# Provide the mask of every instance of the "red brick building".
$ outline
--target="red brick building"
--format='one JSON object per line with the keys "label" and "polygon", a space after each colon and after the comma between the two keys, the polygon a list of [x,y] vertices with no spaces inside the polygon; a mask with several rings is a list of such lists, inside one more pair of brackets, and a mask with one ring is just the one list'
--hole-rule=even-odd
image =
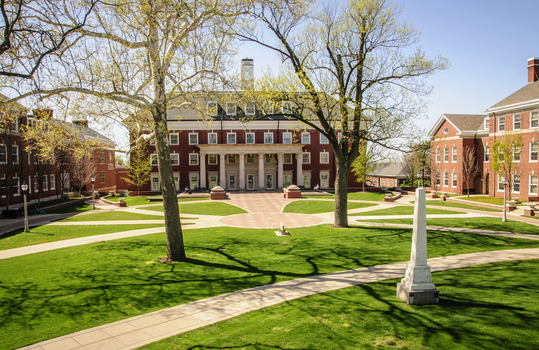
{"label": "red brick building", "polygon": [[464,150],[469,147],[475,151],[479,173],[469,184],[472,193],[487,194],[494,197],[503,197],[503,176],[494,172],[491,166],[491,146],[496,141],[515,134],[521,135],[523,146],[520,152],[515,153],[516,171],[512,174],[513,186],[510,190],[513,198],[519,198],[526,201],[528,197],[538,196],[539,156],[539,58],[532,58],[527,61],[528,84],[486,110],[486,115],[455,115],[447,114],[442,116],[429,134],[432,140],[433,160],[432,182],[439,185],[439,191],[454,193],[465,193],[466,187],[462,177],[462,162]]}

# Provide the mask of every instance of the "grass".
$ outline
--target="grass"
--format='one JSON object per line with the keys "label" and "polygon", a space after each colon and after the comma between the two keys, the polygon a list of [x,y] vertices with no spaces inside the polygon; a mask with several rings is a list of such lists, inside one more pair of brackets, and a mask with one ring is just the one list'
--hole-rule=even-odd
{"label": "grass", "polygon": [[[226,203],[216,202],[210,202],[206,203],[179,204],[179,210],[181,214],[206,215],[226,216],[247,213],[247,211],[235,206]],[[140,209],[149,210],[163,212],[164,210],[163,205],[156,205],[142,208]]]}
{"label": "grass", "polygon": [[104,221],[127,220],[165,220],[162,216],[158,215],[138,214],[138,213],[119,211],[104,211],[96,213],[82,215],[78,215],[58,220],[58,222],[74,222],[97,221]]}
{"label": "grass", "polygon": [[[474,202],[489,204],[503,206],[503,202],[504,202],[503,198],[498,198],[486,196],[474,196],[468,197],[470,198],[463,196],[465,197],[461,197],[457,198],[460,200],[464,200]],[[509,201],[509,199],[506,200]]]}
{"label": "grass", "polygon": [[395,296],[396,284],[400,279],[394,279],[356,286],[293,300],[249,313],[145,346],[140,349],[178,350],[197,349],[425,349],[450,350],[487,349],[536,349],[539,336],[539,304],[536,299],[536,292],[539,288],[539,261],[511,261],[432,273],[433,282],[440,290],[440,303],[435,305],[413,306],[405,304]]}
{"label": "grass", "polygon": [[23,229],[15,230],[0,236],[0,250],[4,250],[52,242],[76,238],[112,233],[149,228],[164,227],[164,224],[146,224],[142,225],[138,224],[136,225],[88,225],[80,226],[76,225],[62,226],[55,226],[49,225],[30,227],[30,232],[24,234]]}
{"label": "grass", "polygon": [[[94,209],[92,205],[87,205],[83,201],[76,203],[60,208],[52,210],[48,210],[45,208],[47,214],[60,214],[77,212],[81,212],[90,210]],[[98,208],[95,209],[98,210]]]}
{"label": "grass", "polygon": [[[375,201],[379,201],[383,202],[384,200],[385,194],[383,193],[365,192],[350,192],[347,196],[348,200],[354,200]],[[310,199],[335,199],[335,194],[330,194],[332,195],[322,196],[303,196],[303,198]]]}
{"label": "grass", "polygon": [[[313,214],[320,213],[331,212],[335,211],[335,205],[334,201],[326,201],[304,200],[299,200],[287,204],[283,210],[284,213],[290,213]],[[348,202],[348,210],[375,206],[378,204]]]}
{"label": "grass", "polygon": [[[126,206],[135,206],[151,204],[157,202],[150,202],[150,200],[146,197],[110,197],[106,199],[113,202],[118,202],[118,198],[123,198],[126,204]],[[178,198],[178,202],[200,201],[204,200],[208,200],[211,198],[205,197],[201,198],[197,198],[181,197],[182,198]],[[158,197],[156,196],[151,196],[154,197]]]}
{"label": "grass", "polygon": [[500,209],[488,208],[471,205],[455,202],[436,200],[426,200],[426,205],[432,205],[446,207],[460,208],[491,212],[502,212],[502,210]]}
{"label": "grass", "polygon": [[[349,216],[375,216],[396,215],[414,215],[414,207],[410,206],[394,206],[396,207],[370,211],[366,212],[349,214]],[[426,210],[427,214],[466,214],[463,212],[432,208],[427,208]]]}
{"label": "grass", "polygon": [[[290,229],[292,237],[277,237],[271,229],[243,229],[225,227],[184,231],[188,260],[180,264],[161,264],[156,260],[166,255],[165,234],[156,234],[85,245],[1,260],[0,307],[0,349],[13,349],[43,340],[161,309],[233,291],[312,275],[408,260],[410,255],[411,230],[390,228],[361,228],[337,229],[323,225],[314,227]],[[429,257],[493,250],[539,247],[537,241],[456,233],[430,232],[428,241]],[[355,317],[370,317],[368,311]],[[387,298],[395,293],[393,288]]]}
{"label": "grass", "polygon": [[[510,232],[514,232],[532,234],[539,234],[539,226],[534,225],[523,222],[512,220],[508,220],[507,222],[503,223],[500,218],[494,217],[478,217],[474,218],[466,218],[465,220],[458,218],[445,218],[427,219],[427,225],[447,227],[464,228]],[[413,219],[389,219],[387,220],[366,220],[366,221],[386,223],[406,224],[413,225]]]}

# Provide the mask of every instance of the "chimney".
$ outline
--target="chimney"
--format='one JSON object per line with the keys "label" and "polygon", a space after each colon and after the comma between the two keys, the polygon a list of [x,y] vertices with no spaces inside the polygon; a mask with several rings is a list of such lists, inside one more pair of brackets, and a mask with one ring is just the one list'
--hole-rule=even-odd
{"label": "chimney", "polygon": [[539,58],[535,57],[528,59],[528,67],[527,65],[528,71],[528,83],[532,83],[538,80],[539,80]]}
{"label": "chimney", "polygon": [[88,128],[89,123],[88,120],[83,119],[79,119],[77,120],[73,120],[72,123],[79,126]]}
{"label": "chimney", "polygon": [[249,58],[245,58],[241,60],[241,87],[244,91],[245,90],[253,88],[254,78],[254,60]]}
{"label": "chimney", "polygon": [[51,109],[35,109],[31,112],[33,112],[34,119],[35,118],[39,120],[50,121],[48,120],[52,119],[53,114],[53,110]]}

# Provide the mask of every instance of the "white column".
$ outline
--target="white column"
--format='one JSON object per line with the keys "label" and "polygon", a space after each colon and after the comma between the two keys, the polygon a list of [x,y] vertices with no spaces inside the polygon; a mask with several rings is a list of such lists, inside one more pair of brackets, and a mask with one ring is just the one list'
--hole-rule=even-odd
{"label": "white column", "polygon": [[227,187],[226,183],[225,164],[225,154],[219,154],[220,158],[220,172],[219,170],[220,176],[220,184],[219,184],[226,192]]}
{"label": "white column", "polygon": [[259,176],[259,191],[264,190],[265,190],[265,172],[264,168],[265,158],[265,154],[258,154],[259,158],[259,168],[258,172]]}
{"label": "white column", "polygon": [[200,187],[202,188],[206,188],[206,155],[204,154],[200,154],[199,158],[200,164]]}
{"label": "white column", "polygon": [[245,155],[243,154],[239,154],[239,190],[245,190]]}
{"label": "white column", "polygon": [[296,185],[298,186],[302,186],[303,184],[302,165],[303,156],[302,153],[297,153],[299,154],[296,154],[297,167],[296,171],[297,175],[297,181]]}
{"label": "white column", "polygon": [[284,172],[283,165],[283,160],[284,154],[280,153],[278,155],[278,175],[277,173],[278,181],[278,189],[283,189],[284,177],[283,170]]}

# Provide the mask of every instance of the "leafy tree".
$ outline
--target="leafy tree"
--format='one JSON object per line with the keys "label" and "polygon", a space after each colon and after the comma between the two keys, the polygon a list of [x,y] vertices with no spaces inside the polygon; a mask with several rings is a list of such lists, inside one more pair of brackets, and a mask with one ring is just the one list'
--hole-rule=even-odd
{"label": "leafy tree", "polygon": [[373,146],[369,147],[365,142],[359,146],[359,154],[357,158],[353,161],[352,166],[352,171],[355,176],[358,183],[362,183],[362,189],[365,193],[365,184],[368,178],[368,174],[376,170],[380,164],[376,162],[376,157]]}
{"label": "leafy tree", "polygon": [[410,151],[404,155],[403,159],[406,164],[406,169],[409,176],[409,183],[413,185],[415,182],[415,175],[421,172],[421,186],[425,186],[425,174],[429,174],[431,170],[431,141],[423,141],[410,145]]}
{"label": "leafy tree", "polygon": [[140,196],[140,187],[147,183],[150,179],[151,175],[152,167],[150,160],[150,156],[146,147],[146,143],[141,142],[133,148],[130,154],[130,160],[126,167],[129,171],[129,177],[122,178],[129,184],[137,187],[137,195]]}
{"label": "leafy tree", "polygon": [[418,96],[427,95],[430,91],[421,78],[447,67],[447,60],[440,56],[429,60],[420,49],[410,54],[404,53],[419,40],[419,34],[409,22],[399,22],[400,8],[387,0],[349,0],[339,9],[339,3],[330,1],[322,2],[319,7],[314,0],[291,1],[277,0],[270,4],[260,3],[251,10],[258,29],[249,28],[238,33],[240,39],[257,43],[278,53],[285,64],[282,74],[276,77],[268,76],[255,82],[256,93],[265,92],[267,97],[276,101],[285,101],[288,105],[284,114],[300,121],[327,137],[334,153],[336,169],[335,188],[335,227],[348,227],[347,200],[349,168],[360,153],[360,145],[365,142],[372,142],[393,149],[399,149],[399,137],[405,135],[411,124],[411,119],[417,116],[422,106]]}
{"label": "leafy tree", "polygon": [[492,145],[492,157],[491,166],[494,172],[495,172],[502,176],[507,182],[507,187],[509,191],[508,199],[511,200],[511,194],[513,187],[514,180],[513,175],[518,174],[519,168],[519,163],[515,160],[520,160],[522,147],[523,147],[522,138],[521,134],[514,134],[506,133],[505,137],[496,141]]}

